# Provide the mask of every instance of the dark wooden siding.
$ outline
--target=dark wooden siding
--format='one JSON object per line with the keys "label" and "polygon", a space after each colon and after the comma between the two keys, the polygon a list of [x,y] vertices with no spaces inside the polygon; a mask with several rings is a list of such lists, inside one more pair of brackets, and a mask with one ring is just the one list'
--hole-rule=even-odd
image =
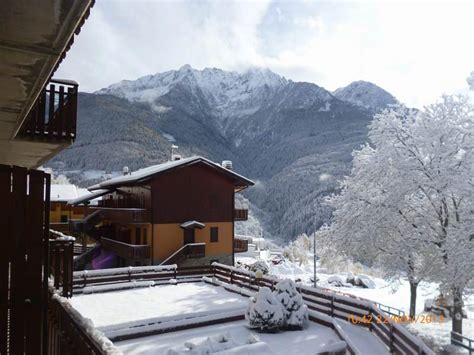
{"label": "dark wooden siding", "polygon": [[181,223],[190,220],[195,220],[205,222],[233,222],[233,197],[234,187],[233,182],[221,174],[203,165],[193,165],[171,171],[155,178],[151,181],[152,195],[152,219],[153,223]]}

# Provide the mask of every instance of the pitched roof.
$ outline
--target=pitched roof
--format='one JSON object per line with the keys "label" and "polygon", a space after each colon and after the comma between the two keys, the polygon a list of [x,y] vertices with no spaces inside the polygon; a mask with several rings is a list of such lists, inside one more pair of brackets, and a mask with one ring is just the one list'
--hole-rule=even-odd
{"label": "pitched roof", "polygon": [[108,193],[112,192],[112,190],[97,190],[93,192],[89,192],[88,190],[84,189],[78,189],[81,190],[85,190],[85,193],[81,194],[79,197],[72,199],[68,200],[68,205],[78,205],[86,202],[90,202],[93,205],[97,204],[97,200],[102,196]]}
{"label": "pitched roof", "polygon": [[155,165],[135,171],[130,174],[107,180],[101,183],[92,186],[87,189],[91,191],[101,189],[108,189],[123,186],[132,185],[149,180],[153,176],[181,167],[188,166],[200,163],[204,164],[231,178],[235,181],[235,186],[245,188],[245,187],[254,185],[254,182],[238,174],[231,170],[225,168],[220,165],[200,156],[191,157],[174,161],[169,161],[161,164]]}
{"label": "pitched roof", "polygon": [[57,202],[64,202],[78,197],[78,190],[76,186],[71,184],[51,184],[50,195],[50,201]]}

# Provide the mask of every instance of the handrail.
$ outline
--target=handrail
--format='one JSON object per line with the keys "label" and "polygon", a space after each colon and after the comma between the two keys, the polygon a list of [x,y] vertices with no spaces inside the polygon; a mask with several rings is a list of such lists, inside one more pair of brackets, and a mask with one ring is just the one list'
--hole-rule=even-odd
{"label": "handrail", "polygon": [[[391,351],[397,352],[414,353],[426,355],[434,354],[424,343],[415,336],[411,334],[402,326],[391,320],[389,316],[383,314],[372,301],[340,294],[332,290],[327,290],[308,286],[298,285],[298,289],[302,293],[303,299],[310,309],[317,311],[332,317],[337,317],[347,321],[352,317],[356,319],[364,319],[364,316],[370,316],[376,321],[370,322],[356,322],[355,325],[368,327]],[[217,279],[230,284],[257,291],[259,287],[264,286],[274,289],[275,285],[279,279],[275,277],[268,276],[256,277],[256,274],[247,270],[241,270],[234,267],[217,263],[212,263],[211,270]]]}
{"label": "handrail", "polygon": [[[459,333],[452,331],[451,332],[451,344],[454,345],[462,347],[468,350],[470,355],[474,353],[474,339],[471,339]],[[469,345],[465,344],[466,340]]]}
{"label": "handrail", "polygon": [[204,246],[205,248],[206,243],[190,243],[186,244],[180,248],[172,254],[162,262],[158,265],[163,265],[171,260],[176,256],[182,252],[187,248],[190,248],[194,246]]}
{"label": "handrail", "polygon": [[143,259],[149,258],[150,252],[150,245],[142,245],[130,244],[112,239],[104,237],[100,238],[100,243],[104,249],[108,249],[114,252],[119,256],[124,258]]}

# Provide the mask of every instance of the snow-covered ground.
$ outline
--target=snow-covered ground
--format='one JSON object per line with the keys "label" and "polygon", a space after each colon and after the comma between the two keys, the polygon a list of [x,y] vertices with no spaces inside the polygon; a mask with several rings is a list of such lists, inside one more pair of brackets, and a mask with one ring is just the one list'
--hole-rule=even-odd
{"label": "snow-covered ground", "polygon": [[[402,310],[407,314],[409,313],[410,287],[407,280],[403,280],[391,282],[375,276],[370,275],[370,270],[365,270],[359,274],[368,275],[375,284],[375,288],[371,289],[355,287],[335,287],[327,282],[328,278],[334,275],[340,276],[345,281],[348,272],[354,270],[347,270],[347,272],[334,273],[330,273],[317,262],[317,270],[318,286],[357,296],[363,298]],[[409,329],[423,338],[428,346],[438,349],[450,343],[451,320],[447,318],[444,322],[422,323],[419,322],[408,325]],[[302,265],[286,260],[282,263],[278,265],[274,265],[270,262],[268,262],[271,274],[282,278],[300,279],[303,284],[312,284],[313,272],[313,264],[311,259],[306,265]],[[418,314],[424,313],[424,303],[426,299],[436,297],[439,293],[437,285],[433,283],[421,282],[417,291],[417,302],[416,309]],[[474,294],[464,300],[465,302],[468,318],[463,320],[463,334],[468,337],[474,338]],[[257,259],[246,256],[244,257],[236,257],[236,260],[248,264],[254,263]],[[459,354],[463,352],[463,349],[458,349]],[[262,257],[266,254],[261,253]]]}
{"label": "snow-covered ground", "polygon": [[183,317],[187,314],[204,314],[208,312],[224,312],[230,310],[242,309],[242,314],[247,305],[247,298],[227,291],[222,288],[202,283],[187,283],[183,284],[159,286],[138,289],[83,295],[77,295],[71,298],[69,303],[85,317],[91,319],[95,327],[103,329],[112,325],[130,323],[152,318],[158,321],[160,317],[165,321],[178,317]]}
{"label": "snow-covered ground", "polygon": [[[245,321],[240,321],[236,322],[205,327],[159,335],[129,340],[115,343],[116,346],[125,354],[136,354],[145,355],[166,354],[171,349],[178,351],[186,351],[185,342],[192,342],[196,343],[203,340],[208,337],[219,334],[226,334],[238,343],[243,344],[247,342],[250,333],[255,334],[259,338],[260,342],[266,343],[273,354],[313,354],[330,342],[335,342],[339,340],[332,329],[310,322],[307,329],[300,331],[293,331],[281,332],[273,334],[260,334],[248,329]],[[258,354],[262,352],[247,352],[247,354]]]}

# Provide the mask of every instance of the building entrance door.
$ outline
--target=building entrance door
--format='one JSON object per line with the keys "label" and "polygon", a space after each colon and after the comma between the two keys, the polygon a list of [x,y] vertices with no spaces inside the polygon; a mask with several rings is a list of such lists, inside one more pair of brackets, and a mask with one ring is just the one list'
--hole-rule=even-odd
{"label": "building entrance door", "polygon": [[193,228],[186,228],[188,229],[184,229],[184,245],[191,243],[195,243],[195,229]]}

